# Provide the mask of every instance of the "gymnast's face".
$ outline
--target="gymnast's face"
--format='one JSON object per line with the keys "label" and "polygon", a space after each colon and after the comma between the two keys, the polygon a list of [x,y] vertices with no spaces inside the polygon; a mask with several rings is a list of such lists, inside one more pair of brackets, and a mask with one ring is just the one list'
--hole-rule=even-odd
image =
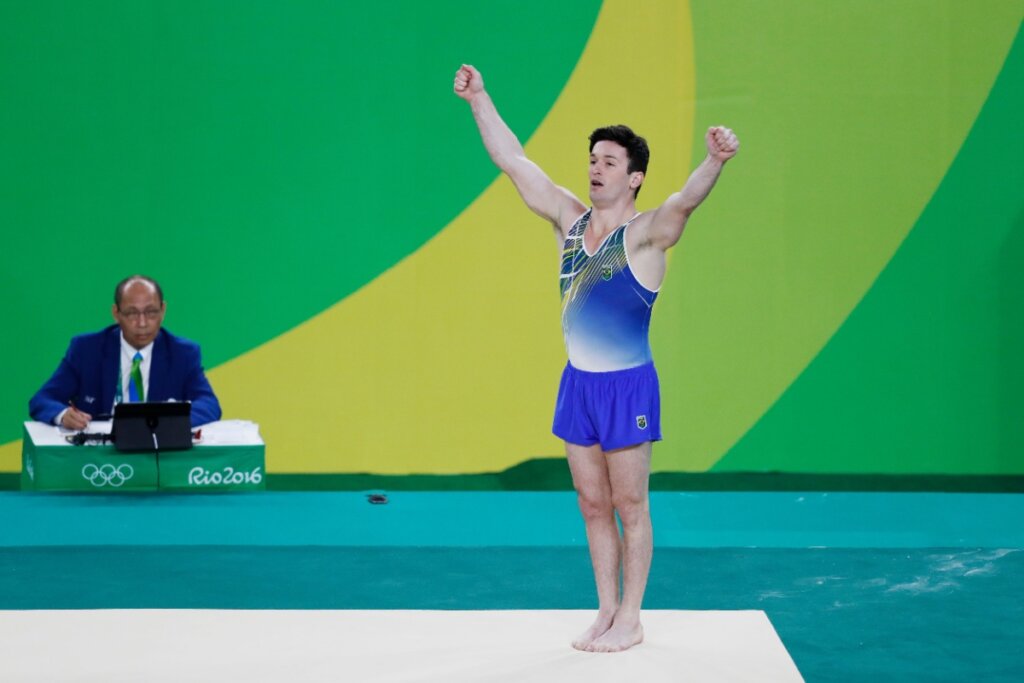
{"label": "gymnast's face", "polygon": [[614,141],[602,140],[594,144],[590,157],[589,175],[590,185],[589,195],[592,203],[596,205],[603,201],[614,200],[627,193],[631,196],[635,194],[634,190],[643,182],[643,172],[628,173],[629,160],[626,148]]}
{"label": "gymnast's face", "polygon": [[122,292],[120,304],[114,304],[112,311],[114,319],[120,327],[126,341],[134,348],[141,349],[153,341],[160,330],[166,309],[166,303],[161,301],[156,289],[148,282],[136,280],[129,283]]}

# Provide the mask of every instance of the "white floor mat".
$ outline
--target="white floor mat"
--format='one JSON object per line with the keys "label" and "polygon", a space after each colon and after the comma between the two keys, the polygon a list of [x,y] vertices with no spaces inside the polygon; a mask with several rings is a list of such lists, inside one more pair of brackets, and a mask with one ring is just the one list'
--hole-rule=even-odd
{"label": "white floor mat", "polygon": [[22,682],[89,681],[108,683],[123,681],[372,681],[376,683],[423,681],[468,682],[577,681],[589,683],[630,681],[786,682],[803,680],[764,612],[756,611],[644,611],[645,642],[623,653],[595,654],[574,651],[568,643],[588,626],[594,614],[586,611],[480,611],[104,610],[38,611],[0,611],[0,679]]}

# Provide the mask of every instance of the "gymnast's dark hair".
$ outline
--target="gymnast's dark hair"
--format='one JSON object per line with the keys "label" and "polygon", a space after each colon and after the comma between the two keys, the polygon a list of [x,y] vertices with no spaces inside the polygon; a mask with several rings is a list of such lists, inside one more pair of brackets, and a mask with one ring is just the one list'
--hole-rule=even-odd
{"label": "gymnast's dark hair", "polygon": [[[639,171],[646,174],[650,155],[649,147],[646,140],[632,131],[627,125],[612,125],[594,130],[589,137],[591,153],[597,141],[611,141],[625,147],[629,161],[627,172],[631,173]],[[639,192],[639,186],[635,191],[636,196]]]}
{"label": "gymnast's dark hair", "polygon": [[137,274],[128,277],[119,282],[115,288],[114,301],[119,310],[121,301],[125,288],[131,283],[137,281],[142,281],[151,285],[156,291],[160,303],[163,304],[163,296],[161,287],[155,280],[147,276]]}

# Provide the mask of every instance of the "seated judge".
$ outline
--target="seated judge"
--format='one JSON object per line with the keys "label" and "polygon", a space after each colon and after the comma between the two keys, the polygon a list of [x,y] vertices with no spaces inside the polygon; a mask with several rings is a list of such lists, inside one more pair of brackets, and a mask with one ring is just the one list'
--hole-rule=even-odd
{"label": "seated judge", "polygon": [[196,426],[221,419],[221,407],[203,370],[199,345],[161,328],[166,309],[161,288],[155,280],[141,275],[132,275],[116,286],[112,314],[116,323],[100,331],[74,337],[56,371],[28,403],[32,419],[76,430],[85,429],[92,417],[102,415],[108,420],[116,402],[159,401],[191,401],[191,425]]}

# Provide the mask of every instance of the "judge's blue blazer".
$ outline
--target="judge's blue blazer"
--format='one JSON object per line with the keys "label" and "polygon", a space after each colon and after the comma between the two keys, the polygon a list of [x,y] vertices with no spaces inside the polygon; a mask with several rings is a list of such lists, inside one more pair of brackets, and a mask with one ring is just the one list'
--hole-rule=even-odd
{"label": "judge's blue blazer", "polygon": [[[51,424],[55,417],[73,401],[77,408],[94,416],[111,412],[119,380],[120,366],[120,327],[113,325],[98,332],[80,335],[73,338],[63,359],[53,375],[29,401],[29,411],[32,419]],[[202,369],[200,345],[161,329],[154,341],[151,357],[147,401],[157,402],[170,400],[191,401],[191,425],[196,426],[221,419],[221,407]]]}

